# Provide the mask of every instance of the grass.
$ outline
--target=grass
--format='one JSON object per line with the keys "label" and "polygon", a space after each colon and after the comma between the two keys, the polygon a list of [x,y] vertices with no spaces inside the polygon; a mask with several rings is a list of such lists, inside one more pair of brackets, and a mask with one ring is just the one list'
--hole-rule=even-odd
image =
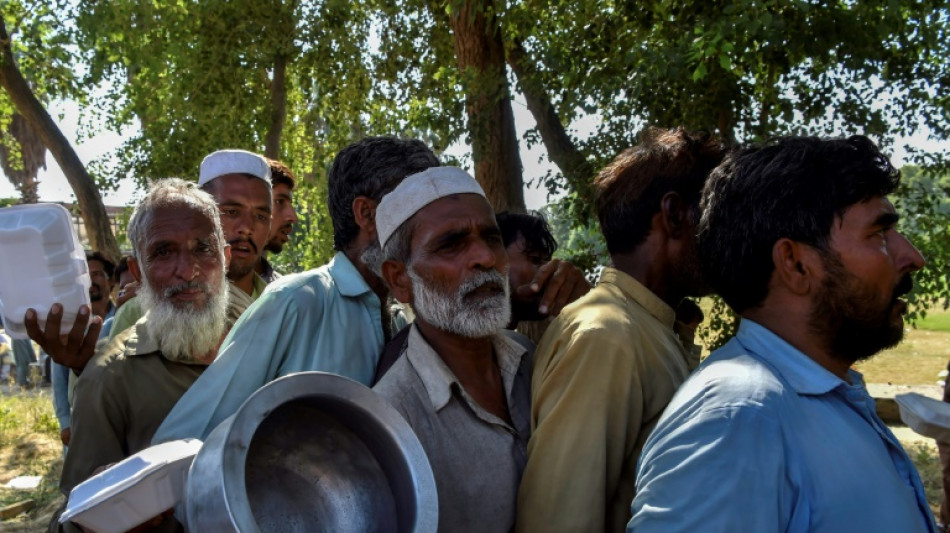
{"label": "grass", "polygon": [[920,475],[924,487],[928,502],[935,516],[939,516],[939,511],[942,495],[942,481],[941,466],[937,449],[934,445],[925,443],[916,442],[908,444],[904,444],[905,450],[915,465]]}
{"label": "grass", "polygon": [[915,328],[907,328],[904,341],[896,347],[880,353],[868,360],[857,364],[856,368],[863,373],[867,383],[886,383],[907,385],[936,384],[940,372],[947,368],[950,353],[950,311],[935,310],[928,312],[927,317],[917,323]]}
{"label": "grass", "polygon": [[[48,389],[34,392],[20,392],[10,395],[0,394],[0,507],[32,498],[37,504],[30,512],[0,523],[0,529],[7,531],[35,531],[44,529],[50,513],[62,500],[58,487],[62,464],[62,449],[59,439],[58,425],[54,416],[51,397]],[[42,481],[36,489],[28,490],[7,489],[3,486],[16,476],[42,476]]]}

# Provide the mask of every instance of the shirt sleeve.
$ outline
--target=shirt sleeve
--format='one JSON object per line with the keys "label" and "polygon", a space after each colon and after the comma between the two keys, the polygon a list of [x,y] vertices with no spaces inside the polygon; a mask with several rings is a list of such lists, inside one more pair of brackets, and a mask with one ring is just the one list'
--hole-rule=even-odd
{"label": "shirt sleeve", "polygon": [[650,438],[641,457],[637,480],[637,493],[632,505],[633,517],[628,525],[627,532],[718,532],[751,531],[761,532],[808,531],[807,509],[795,509],[795,491],[792,487],[781,430],[775,419],[761,410],[749,405],[739,405],[712,409],[680,420],[666,420]]}
{"label": "shirt sleeve", "polygon": [[128,403],[120,383],[111,383],[112,371],[106,367],[89,368],[77,381],[74,396],[75,407],[71,423],[71,438],[64,464],[60,487],[67,494],[77,485],[88,479],[97,468],[120,461],[128,455],[125,439],[128,426]]}
{"label": "shirt sleeve", "polygon": [[159,428],[152,441],[153,445],[172,440],[186,438],[205,439],[217,425],[230,416],[259,388],[280,376],[283,362],[296,350],[304,349],[305,343],[296,337],[304,334],[298,321],[297,303],[292,291],[268,291],[243,313],[225,339],[216,359],[180,399]]}
{"label": "shirt sleeve", "polygon": [[[643,406],[639,374],[634,357],[630,357],[631,341],[602,330],[589,330],[555,342],[548,347],[540,345],[536,361],[547,361],[546,368],[534,369],[532,419],[537,422],[528,445],[528,460],[519,492],[517,531],[573,532],[578,531],[603,531],[609,521],[606,514],[619,483],[625,460],[636,460],[630,457],[641,422]],[[552,350],[554,355],[547,357],[541,351]]]}

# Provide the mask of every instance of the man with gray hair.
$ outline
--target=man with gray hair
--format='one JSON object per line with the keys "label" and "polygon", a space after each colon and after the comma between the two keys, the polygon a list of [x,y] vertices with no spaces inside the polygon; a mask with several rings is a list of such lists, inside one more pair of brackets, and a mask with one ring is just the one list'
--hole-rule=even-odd
{"label": "man with gray hair", "polygon": [[408,177],[380,201],[376,214],[376,225],[383,252],[382,275],[393,296],[401,302],[411,304],[416,315],[403,355],[373,389],[399,410],[416,432],[430,461],[437,485],[440,531],[509,531],[514,527],[517,490],[526,460],[526,447],[529,435],[530,357],[525,348],[502,333],[511,316],[506,249],[493,212],[477,182],[463,170],[452,167],[436,167]]}
{"label": "man with gray hair", "polygon": [[[149,446],[153,434],[172,407],[215,357],[220,340],[243,309],[229,308],[229,286],[225,273],[230,254],[224,236],[214,199],[194,184],[178,179],[167,179],[157,183],[138,206],[130,219],[128,235],[133,248],[128,267],[141,286],[137,294],[146,315],[132,327],[97,346],[96,354],[77,381],[72,421],[72,438],[65,460],[60,487],[67,493],[100,467],[116,462]],[[64,343],[58,339],[59,320],[52,315],[44,333],[40,331],[34,310],[27,312],[26,326],[31,337],[38,339],[53,353],[61,354],[75,347],[77,338]]]}

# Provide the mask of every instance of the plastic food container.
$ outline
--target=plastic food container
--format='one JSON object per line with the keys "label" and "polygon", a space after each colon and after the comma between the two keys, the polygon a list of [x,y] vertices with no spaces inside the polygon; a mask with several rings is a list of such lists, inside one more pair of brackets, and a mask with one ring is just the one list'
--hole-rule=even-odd
{"label": "plastic food container", "polygon": [[895,401],[899,406],[901,418],[907,426],[922,435],[946,442],[950,442],[950,404],[915,393],[906,393],[895,396]]}
{"label": "plastic food container", "polygon": [[32,204],[0,208],[0,311],[6,331],[12,338],[23,339],[28,338],[23,321],[28,308],[36,309],[41,327],[45,327],[46,316],[53,303],[63,304],[62,334],[67,333],[74,323],[80,305],[90,305],[89,296],[90,279],[84,251],[74,230],[69,212],[59,204]]}
{"label": "plastic food container", "polygon": [[75,487],[70,494],[67,507],[60,517],[60,523],[71,521],[99,533],[122,533],[157,516],[176,505],[183,497],[188,469],[202,445],[199,439],[183,439],[152,446],[129,457]]}

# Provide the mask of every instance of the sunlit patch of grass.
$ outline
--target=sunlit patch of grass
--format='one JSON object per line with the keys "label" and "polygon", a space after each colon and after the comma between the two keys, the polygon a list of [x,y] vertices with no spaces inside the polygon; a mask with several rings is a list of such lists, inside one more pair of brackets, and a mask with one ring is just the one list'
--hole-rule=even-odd
{"label": "sunlit patch of grass", "polygon": [[[0,395],[0,507],[29,499],[36,501],[34,510],[24,515],[2,522],[2,529],[6,530],[33,519],[39,514],[48,513],[49,509],[60,496],[58,488],[62,465],[62,449],[59,439],[58,425],[53,412],[51,395],[46,391],[34,392],[23,392],[11,395]],[[16,490],[3,487],[8,481],[19,476],[42,476],[42,482],[33,490]]]}

